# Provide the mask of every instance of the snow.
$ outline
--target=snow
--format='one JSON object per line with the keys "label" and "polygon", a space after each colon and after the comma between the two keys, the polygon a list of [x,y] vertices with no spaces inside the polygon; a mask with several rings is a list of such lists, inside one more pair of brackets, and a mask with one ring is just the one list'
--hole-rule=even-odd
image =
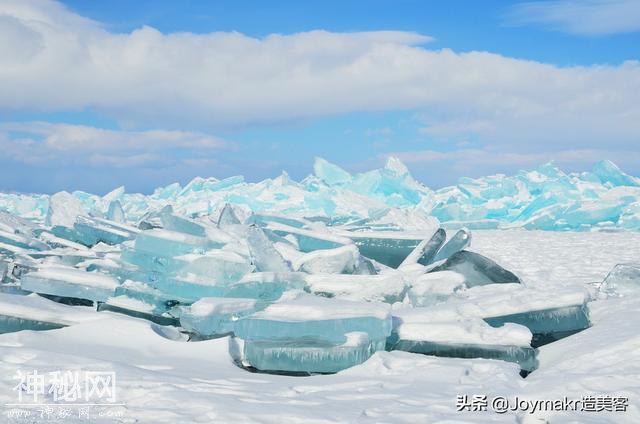
{"label": "snow", "polygon": [[[640,297],[622,297],[590,302],[592,327],[580,333],[539,348],[539,368],[525,379],[520,378],[517,364],[493,360],[441,358],[401,352],[377,352],[365,363],[335,374],[300,377],[250,373],[234,365],[228,353],[228,338],[186,343],[178,333],[142,320],[109,313],[91,314],[100,318],[57,330],[41,332],[26,331],[0,335],[0,402],[3,414],[9,409],[6,405],[18,401],[14,390],[16,370],[47,372],[72,369],[114,371],[117,375],[117,399],[125,405],[96,407],[95,412],[122,413],[122,422],[251,422],[270,423],[293,422],[486,422],[529,423],[541,418],[553,422],[610,423],[635,423],[640,421],[640,387],[637,383],[640,372],[640,334],[637,329],[640,307]],[[638,261],[640,234],[628,232],[614,233],[560,233],[511,231],[474,231],[473,250],[486,255],[520,276],[528,288],[539,290],[582,289],[592,282],[601,281],[617,263]],[[456,411],[456,396],[466,394],[528,399],[579,399],[587,395],[627,396],[630,406],[627,412],[610,413],[544,412],[529,413],[460,412]],[[76,418],[68,422],[87,422]]]}
{"label": "snow", "polygon": [[497,345],[530,346],[532,335],[528,328],[518,324],[506,323],[501,327],[495,328],[490,326],[480,319],[469,319],[461,321],[429,323],[419,322],[415,323],[409,322],[404,322],[399,325],[396,330],[399,338],[405,340],[426,341],[442,343],[460,343],[484,345]]}
{"label": "snow", "polygon": [[190,313],[195,316],[203,316],[219,314],[228,314],[253,309],[256,305],[256,301],[252,299],[240,298],[202,298],[190,306]]}
{"label": "snow", "polygon": [[337,299],[327,299],[319,297],[306,295],[302,295],[290,301],[286,301],[272,304],[262,311],[258,312],[252,316],[257,319],[274,320],[278,320],[292,322],[296,322],[316,320],[336,320],[365,317],[371,317],[383,320],[390,318],[390,308],[382,304],[359,302]]}

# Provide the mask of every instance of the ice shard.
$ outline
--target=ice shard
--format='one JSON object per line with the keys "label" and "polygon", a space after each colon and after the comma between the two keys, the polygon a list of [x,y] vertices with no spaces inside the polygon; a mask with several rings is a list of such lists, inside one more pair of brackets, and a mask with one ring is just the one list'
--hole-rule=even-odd
{"label": "ice shard", "polygon": [[235,323],[241,318],[249,315],[255,312],[258,308],[263,307],[255,299],[237,298],[203,298],[189,306],[183,307],[180,317],[180,324],[187,330],[198,334],[202,336],[216,336],[228,334],[233,332]]}
{"label": "ice shard", "polygon": [[291,266],[274,247],[272,242],[267,237],[262,229],[252,224],[247,231],[247,242],[252,258],[257,270],[261,272],[275,272],[282,273],[291,271]]}
{"label": "ice shard", "polygon": [[359,253],[356,245],[348,245],[334,249],[318,250],[307,253],[300,257],[294,265],[295,269],[311,274],[327,273],[328,274],[350,274],[354,273],[359,261]]}
{"label": "ice shard", "polygon": [[465,229],[462,229],[455,233],[453,237],[444,244],[439,250],[431,262],[436,262],[447,259],[454,254],[466,248],[470,245],[471,237],[470,232]]}
{"label": "ice shard", "polygon": [[430,264],[438,251],[444,243],[446,239],[446,233],[444,229],[440,228],[431,236],[431,238],[423,240],[405,259],[400,266],[406,266],[414,263],[418,263],[425,266]]}
{"label": "ice shard", "polygon": [[83,207],[81,202],[74,196],[67,192],[63,191],[52,195],[49,200],[49,206],[45,222],[47,226],[54,227],[58,227],[56,226],[71,228],[78,216],[86,216],[87,212]]}
{"label": "ice shard", "polygon": [[425,238],[430,238],[432,234],[422,234],[388,231],[385,232],[381,231],[375,232],[371,231],[353,232],[344,231],[339,233],[341,236],[350,238],[357,247],[362,255],[388,266],[395,268],[399,267],[402,263],[416,248]]}
{"label": "ice shard", "polygon": [[115,222],[122,223],[126,222],[125,214],[121,204],[119,200],[114,200],[109,203],[107,214],[107,219]]}
{"label": "ice shard", "polygon": [[448,258],[445,263],[434,268],[431,272],[448,271],[453,271],[464,276],[466,286],[471,287],[481,285],[500,283],[522,283],[516,275],[502,267],[490,259],[477,253],[464,250],[457,252]]}
{"label": "ice shard", "polygon": [[21,278],[21,287],[25,290],[44,294],[81,299],[86,299],[94,301],[103,301],[114,295],[115,291],[119,284],[116,279],[107,275],[99,273],[92,273],[68,267],[42,267],[36,271],[28,273]]}
{"label": "ice shard", "polygon": [[317,250],[321,250],[337,248],[352,243],[348,238],[336,235],[330,232],[322,232],[293,227],[283,224],[273,222],[268,224],[267,229],[271,231],[277,235],[282,237],[291,236],[295,238],[299,247],[299,250],[306,253]]}
{"label": "ice shard", "polygon": [[623,264],[617,264],[608,274],[602,283],[599,288],[600,292],[608,296],[635,296],[640,295],[640,263],[627,263]]}
{"label": "ice shard", "polygon": [[221,212],[216,225],[220,228],[224,228],[230,226],[241,224],[241,222],[234,211],[230,203],[226,203]]}

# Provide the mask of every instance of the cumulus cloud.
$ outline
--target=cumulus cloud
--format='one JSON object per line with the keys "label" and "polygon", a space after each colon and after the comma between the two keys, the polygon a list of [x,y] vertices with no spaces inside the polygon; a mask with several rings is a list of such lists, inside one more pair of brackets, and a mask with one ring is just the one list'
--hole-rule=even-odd
{"label": "cumulus cloud", "polygon": [[640,106],[635,93],[640,92],[640,64],[634,60],[617,66],[586,66],[562,67],[482,52],[457,53],[447,49],[428,50],[429,36],[395,31],[343,33],[320,31],[255,38],[238,33],[163,33],[147,26],[128,33],[113,33],[51,1],[7,0],[0,3],[0,34],[18,34],[23,48],[8,42],[0,43],[0,56],[12,64],[0,67],[0,109],[57,111],[90,108],[134,125],[176,127],[187,126],[211,129],[327,116],[353,112],[416,109],[427,114],[424,132],[444,136],[473,132],[499,143],[527,142],[550,143],[560,141],[594,147],[605,139],[623,145],[637,141],[640,125]]}
{"label": "cumulus cloud", "polygon": [[640,2],[636,0],[557,0],[555,1],[538,1],[521,3],[513,6],[507,16],[508,22],[516,25],[539,24],[557,30],[579,35],[597,36],[610,34],[640,31]]}
{"label": "cumulus cloud", "polygon": [[111,130],[82,125],[58,124],[42,122],[0,123],[0,147],[5,152],[4,157],[14,161],[32,164],[53,164],[58,165],[71,162],[93,166],[122,167],[157,165],[165,165],[181,161],[204,160],[200,155],[231,146],[228,142],[205,134],[183,131],[154,130],[136,131]]}

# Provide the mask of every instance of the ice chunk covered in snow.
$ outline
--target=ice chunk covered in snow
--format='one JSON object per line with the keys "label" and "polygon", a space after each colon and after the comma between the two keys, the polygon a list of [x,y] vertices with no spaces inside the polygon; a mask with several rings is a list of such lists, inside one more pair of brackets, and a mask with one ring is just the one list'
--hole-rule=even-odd
{"label": "ice chunk covered in snow", "polygon": [[49,206],[45,223],[49,226],[73,227],[77,217],[87,215],[87,213],[79,199],[64,190],[51,196],[49,200]]}
{"label": "ice chunk covered in snow", "polygon": [[601,292],[608,296],[632,296],[640,294],[640,263],[629,263],[625,264],[618,264],[611,270],[602,283],[599,288]]}
{"label": "ice chunk covered in snow", "polygon": [[401,274],[375,275],[348,275],[316,274],[306,276],[307,286],[309,291],[318,295],[329,297],[337,297],[342,299],[357,300],[372,302],[385,302],[390,304],[402,301],[407,291],[407,284]]}
{"label": "ice chunk covered in snow", "polygon": [[507,323],[500,327],[492,327],[481,319],[474,318],[457,321],[441,322],[434,322],[415,320],[416,315],[409,315],[405,317],[400,313],[394,317],[394,328],[393,333],[388,342],[389,349],[446,357],[498,359],[518,363],[524,371],[532,371],[537,365],[535,349],[530,346],[532,335],[528,328],[517,324]]}
{"label": "ice chunk covered in snow", "polygon": [[349,274],[354,273],[358,264],[359,254],[357,247],[354,245],[347,245],[339,248],[324,250],[318,250],[311,252],[305,254],[298,259],[294,265],[297,270],[312,274],[324,273],[333,274]]}

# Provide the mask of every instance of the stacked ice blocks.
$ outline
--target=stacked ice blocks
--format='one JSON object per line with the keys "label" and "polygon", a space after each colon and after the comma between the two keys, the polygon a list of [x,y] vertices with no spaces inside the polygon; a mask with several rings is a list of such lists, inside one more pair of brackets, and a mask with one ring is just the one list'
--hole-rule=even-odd
{"label": "stacked ice blocks", "polygon": [[[517,276],[490,259],[470,250],[471,233],[465,229],[447,232],[434,221],[389,208],[371,208],[364,218],[356,209],[341,215],[314,215],[317,210],[330,210],[336,206],[319,199],[305,216],[255,213],[223,196],[218,208],[205,199],[198,200],[209,205],[206,213],[199,213],[200,203],[171,205],[170,200],[183,193],[189,196],[213,190],[217,195],[243,185],[242,181],[233,178],[225,181],[200,179],[184,188],[169,187],[156,193],[157,199],[151,206],[138,197],[125,198],[122,189],[100,199],[63,193],[50,197],[45,224],[25,221],[8,213],[0,213],[0,275],[2,331],[45,330],[73,324],[77,319],[56,319],[55,314],[69,318],[74,310],[95,317],[105,310],[180,328],[193,343],[208,338],[230,336],[230,353],[239,365],[252,370],[280,373],[333,373],[361,363],[381,349],[395,349],[421,354],[467,358],[474,357],[512,361],[528,372],[536,368],[535,347],[590,326],[584,292],[543,291],[525,287]],[[401,187],[409,177],[397,163],[383,172],[359,178],[356,186],[382,194],[398,189],[394,202],[406,202],[416,194]],[[621,268],[612,273],[603,287],[632,287],[633,269]],[[342,177],[325,165],[326,177],[335,182]],[[268,200],[258,193],[251,199],[254,207]],[[321,189],[321,180],[308,181],[304,184]],[[285,186],[291,182],[283,177],[272,185]],[[24,296],[32,291],[59,303],[32,295]],[[89,309],[78,306],[83,304],[98,305]]]}

